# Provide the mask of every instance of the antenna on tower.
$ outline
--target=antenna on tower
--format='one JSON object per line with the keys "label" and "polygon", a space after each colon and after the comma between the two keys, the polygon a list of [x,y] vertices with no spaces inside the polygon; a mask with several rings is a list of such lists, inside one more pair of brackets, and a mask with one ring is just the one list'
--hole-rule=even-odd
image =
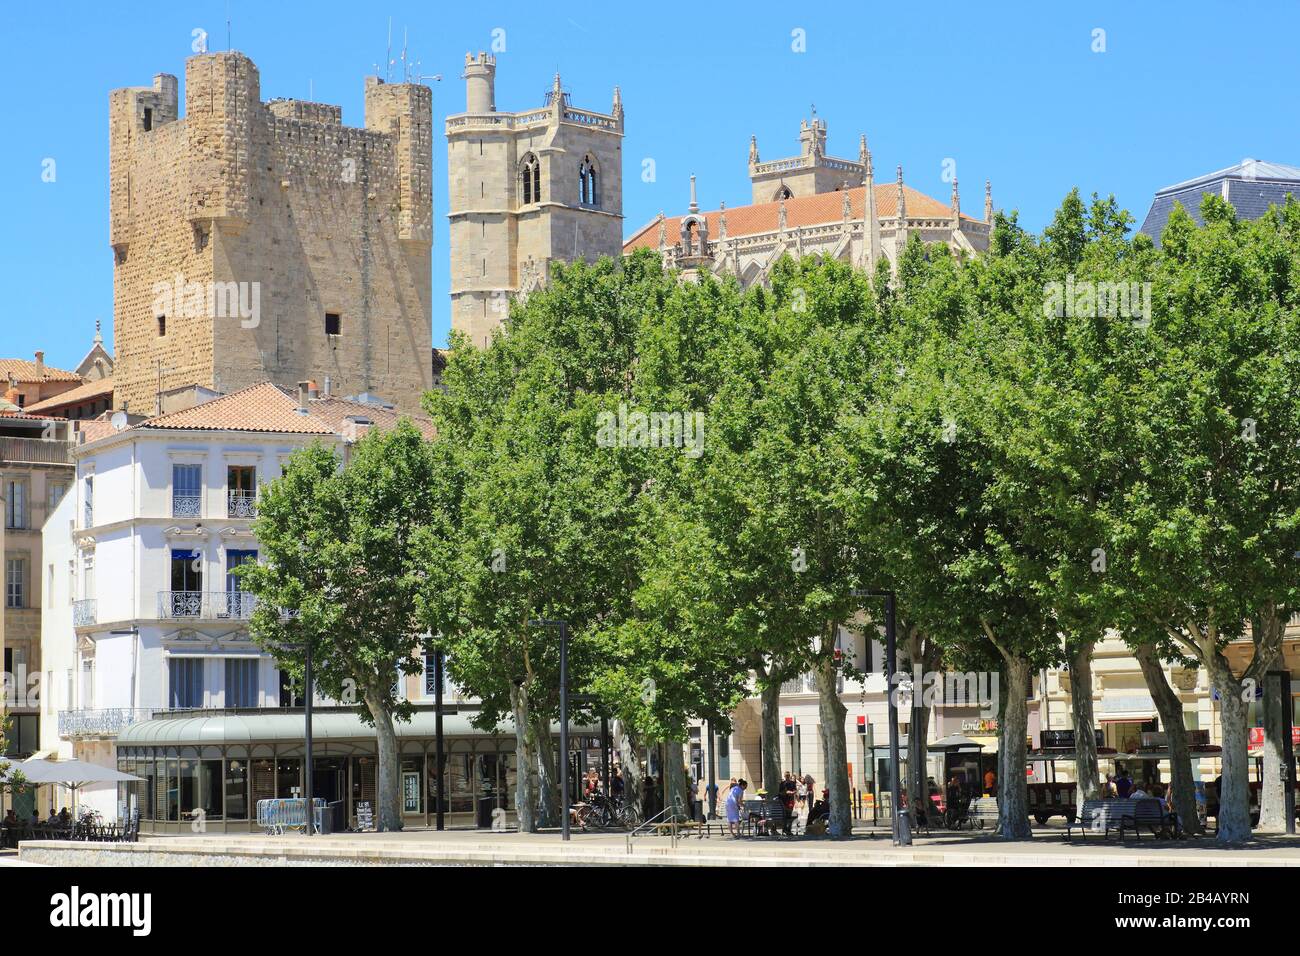
{"label": "antenna on tower", "polygon": [[391,52],[392,30],[392,19],[390,15],[388,19],[388,34],[387,49],[385,61],[385,82],[391,82],[391,67],[392,63]]}
{"label": "antenna on tower", "polygon": [[231,40],[231,24],[230,5],[229,0],[227,0],[226,7],[227,16],[226,20],[227,30],[227,49],[228,53],[232,49]]}

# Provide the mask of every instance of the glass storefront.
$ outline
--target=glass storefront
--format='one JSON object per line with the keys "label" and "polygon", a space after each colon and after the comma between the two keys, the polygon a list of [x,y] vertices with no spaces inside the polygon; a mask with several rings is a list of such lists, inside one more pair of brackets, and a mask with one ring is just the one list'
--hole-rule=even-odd
{"label": "glass storefront", "polygon": [[[303,760],[301,742],[192,747],[119,746],[118,768],[141,779],[119,787],[119,805],[128,811],[138,811],[144,832],[188,832],[200,815],[215,831],[256,831],[256,806],[260,800],[301,796]],[[449,826],[473,826],[485,800],[489,809],[515,810],[517,774],[514,738],[487,737],[478,739],[448,738],[444,760],[446,783],[444,806]],[[376,806],[377,757],[364,751],[364,743],[342,744],[321,742],[313,759],[314,794],[329,801],[344,800],[348,825],[355,826],[357,803],[364,801]],[[402,808],[408,826],[431,824],[436,813],[437,769],[431,740],[405,741],[400,758],[398,780]]]}

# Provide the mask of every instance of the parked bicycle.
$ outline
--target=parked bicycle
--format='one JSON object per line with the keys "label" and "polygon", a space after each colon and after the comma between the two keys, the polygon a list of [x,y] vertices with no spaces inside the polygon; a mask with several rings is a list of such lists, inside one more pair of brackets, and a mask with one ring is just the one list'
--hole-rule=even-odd
{"label": "parked bicycle", "polygon": [[582,830],[618,828],[623,829],[635,824],[635,817],[630,807],[624,802],[607,797],[598,792],[591,796],[588,802],[574,806],[576,823]]}

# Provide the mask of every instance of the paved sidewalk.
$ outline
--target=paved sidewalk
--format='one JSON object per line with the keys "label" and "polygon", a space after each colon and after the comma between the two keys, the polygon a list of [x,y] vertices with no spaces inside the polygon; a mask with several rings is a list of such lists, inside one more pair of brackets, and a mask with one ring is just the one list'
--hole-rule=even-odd
{"label": "paved sidewalk", "polygon": [[1300,838],[1261,838],[1241,848],[1218,847],[1211,838],[1182,841],[1129,840],[1125,843],[1091,837],[1066,844],[1061,831],[1044,830],[1028,841],[1003,841],[987,835],[949,834],[918,838],[912,847],[892,847],[887,833],[857,836],[844,842],[820,838],[682,838],[674,848],[668,837],[636,837],[629,855],[625,833],[575,833],[567,845],[557,833],[521,834],[513,832],[412,830],[397,834],[338,834],[329,836],[225,834],[144,837],[139,844],[74,844],[58,841],[24,843],[20,856],[25,861],[74,866],[119,865],[486,865],[815,866],[951,866],[1228,867],[1249,866],[1300,867]]}

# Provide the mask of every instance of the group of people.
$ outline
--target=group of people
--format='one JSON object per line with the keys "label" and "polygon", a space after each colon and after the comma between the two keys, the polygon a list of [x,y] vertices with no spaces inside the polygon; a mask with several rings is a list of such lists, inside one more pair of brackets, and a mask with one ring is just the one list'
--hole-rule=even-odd
{"label": "group of people", "polygon": [[[775,790],[782,807],[781,832],[788,836],[793,836],[793,824],[798,814],[807,809],[805,829],[829,816],[829,792],[823,788],[820,800],[816,798],[815,781],[810,773],[801,777],[787,770]],[[730,836],[738,839],[742,834],[745,795],[749,785],[744,778],[732,778],[727,787],[724,807]]]}
{"label": "group of people", "polygon": [[1141,780],[1136,781],[1129,777],[1127,771],[1121,770],[1118,774],[1109,774],[1100,786],[1101,798],[1140,799],[1154,798],[1162,800],[1168,810],[1173,811],[1172,788],[1158,783],[1147,785]]}
{"label": "group of people", "polygon": [[13,807],[9,808],[0,824],[0,828],[3,832],[3,843],[7,846],[15,846],[19,834],[25,832],[35,832],[40,829],[51,830],[70,830],[73,822],[69,809],[64,806],[57,814],[51,805],[48,819],[42,820],[38,811],[34,808],[29,819],[23,820],[18,817]]}

